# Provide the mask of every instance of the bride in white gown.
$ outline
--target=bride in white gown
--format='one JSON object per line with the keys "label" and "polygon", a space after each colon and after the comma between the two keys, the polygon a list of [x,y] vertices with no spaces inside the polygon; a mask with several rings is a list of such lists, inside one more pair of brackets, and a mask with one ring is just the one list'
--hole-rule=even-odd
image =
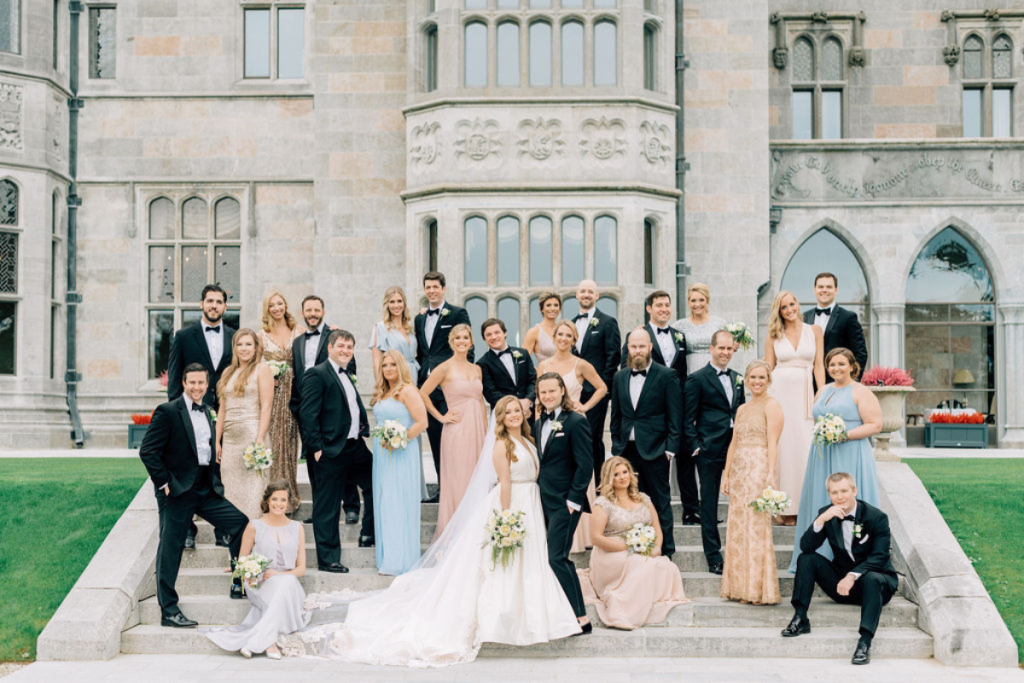
{"label": "bride in white gown", "polygon": [[[395,579],[387,590],[350,602],[345,622],[312,627],[278,640],[285,656],[318,655],[364,663],[418,667],[438,667],[474,660],[484,641],[522,646],[579,634],[581,630],[571,606],[548,563],[546,533],[537,478],[539,470],[539,459],[517,398],[505,397],[495,405],[494,420],[467,494],[442,536],[429,548],[415,569]],[[508,568],[494,567],[485,524],[492,509],[524,511],[527,530],[522,544]]]}

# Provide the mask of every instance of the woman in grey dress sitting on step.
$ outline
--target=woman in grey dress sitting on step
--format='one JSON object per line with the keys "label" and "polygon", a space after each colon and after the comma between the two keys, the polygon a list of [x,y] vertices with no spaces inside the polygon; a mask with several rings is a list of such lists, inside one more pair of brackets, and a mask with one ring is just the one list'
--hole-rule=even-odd
{"label": "woman in grey dress sitting on step", "polygon": [[305,593],[299,581],[306,571],[305,536],[303,526],[297,521],[290,520],[286,515],[293,493],[287,479],[276,479],[266,487],[261,503],[262,518],[249,522],[243,534],[240,555],[260,554],[271,560],[259,587],[246,587],[246,593],[252,605],[250,612],[239,626],[204,630],[205,635],[224,650],[237,651],[248,659],[255,653],[265,652],[268,658],[280,659],[282,655],[275,644],[279,636],[293,633],[307,625],[310,619],[310,612],[304,611]]}

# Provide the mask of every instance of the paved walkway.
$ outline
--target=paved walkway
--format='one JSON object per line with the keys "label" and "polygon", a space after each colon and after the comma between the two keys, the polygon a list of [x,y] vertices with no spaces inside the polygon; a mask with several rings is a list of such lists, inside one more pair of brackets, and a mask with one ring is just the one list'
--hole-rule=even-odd
{"label": "paved walkway", "polygon": [[220,683],[231,680],[243,680],[247,683],[322,683],[326,681],[356,681],[363,683],[410,681],[447,681],[501,683],[507,681],[566,681],[677,682],[752,683],[763,681],[779,683],[834,679],[849,683],[909,683],[917,680],[932,683],[955,683],[1024,682],[1024,671],[1017,669],[963,669],[946,667],[931,660],[875,660],[869,666],[855,667],[844,661],[803,659],[692,659],[670,658],[632,659],[483,659],[466,665],[432,670],[415,670],[387,667],[372,667],[312,659],[271,661],[261,657],[248,661],[240,657],[212,656],[123,655],[107,662],[34,663],[5,678],[3,683],[50,683],[61,680],[77,683],[181,683]]}

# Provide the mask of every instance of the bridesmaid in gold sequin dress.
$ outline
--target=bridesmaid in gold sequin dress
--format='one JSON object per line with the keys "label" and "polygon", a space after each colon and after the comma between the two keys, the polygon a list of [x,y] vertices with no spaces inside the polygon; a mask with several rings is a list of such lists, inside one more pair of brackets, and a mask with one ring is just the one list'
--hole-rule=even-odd
{"label": "bridesmaid in gold sequin dress", "polygon": [[258,332],[263,348],[263,358],[267,361],[282,361],[288,364],[288,369],[274,381],[274,395],[270,426],[267,437],[274,456],[274,462],[268,473],[268,481],[285,478],[291,485],[294,493],[290,496],[288,514],[292,514],[301,503],[297,478],[297,465],[299,445],[299,429],[297,421],[288,406],[292,388],[293,374],[292,341],[305,331],[304,326],[298,324],[288,310],[287,302],[279,292],[273,291],[266,296],[263,302],[262,328]]}
{"label": "bridesmaid in gold sequin dress", "polygon": [[777,604],[781,601],[777,566],[772,533],[772,517],[766,513],[757,512],[750,505],[774,479],[778,444],[784,421],[782,409],[777,400],[766,394],[771,381],[771,373],[767,363],[756,359],[748,365],[745,372],[745,383],[753,396],[737,411],[733,438],[729,448],[722,483],[722,494],[729,496],[729,503],[721,597],[751,604]]}

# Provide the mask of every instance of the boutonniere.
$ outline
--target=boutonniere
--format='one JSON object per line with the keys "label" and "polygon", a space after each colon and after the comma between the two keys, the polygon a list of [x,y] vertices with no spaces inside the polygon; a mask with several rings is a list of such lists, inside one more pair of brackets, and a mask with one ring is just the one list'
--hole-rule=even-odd
{"label": "boutonniere", "polygon": [[863,528],[862,524],[854,524],[852,531],[852,536],[857,539],[860,539],[862,534]]}
{"label": "boutonniere", "polygon": [[450,313],[450,309],[442,309],[440,313],[441,318],[447,317]]}
{"label": "boutonniere", "polygon": [[552,421],[550,429],[552,433],[556,433],[562,430],[562,421]]}
{"label": "boutonniere", "polygon": [[593,328],[597,326],[599,324],[599,320],[595,317],[594,317],[590,319],[589,323],[589,327]]}
{"label": "boutonniere", "polygon": [[215,423],[216,423],[217,419],[217,415],[216,412],[211,409],[208,409],[208,413],[211,421]]}
{"label": "boutonniere", "polygon": [[735,379],[735,386],[738,388],[743,386],[744,384],[744,377],[741,375],[737,375]]}
{"label": "boutonniere", "polygon": [[522,359],[523,355],[520,351],[516,350],[513,350],[512,353],[513,358],[517,360]]}
{"label": "boutonniere", "polygon": [[346,373],[354,387],[358,388],[358,377],[346,371]]}
{"label": "boutonniere", "polygon": [[681,333],[677,332],[676,331],[673,335],[676,342],[679,343],[683,343],[684,341],[684,337]]}

